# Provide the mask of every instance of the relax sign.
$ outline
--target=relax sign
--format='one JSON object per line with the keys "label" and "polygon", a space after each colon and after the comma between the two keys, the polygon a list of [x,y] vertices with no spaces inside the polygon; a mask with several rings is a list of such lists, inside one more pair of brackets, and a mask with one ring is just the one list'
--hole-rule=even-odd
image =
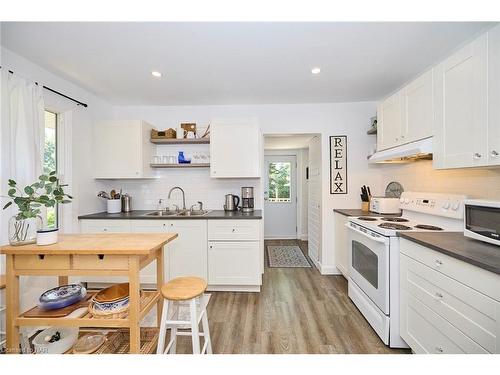
{"label": "relax sign", "polygon": [[330,136],[330,194],[347,194],[347,136],[341,135],[343,136]]}

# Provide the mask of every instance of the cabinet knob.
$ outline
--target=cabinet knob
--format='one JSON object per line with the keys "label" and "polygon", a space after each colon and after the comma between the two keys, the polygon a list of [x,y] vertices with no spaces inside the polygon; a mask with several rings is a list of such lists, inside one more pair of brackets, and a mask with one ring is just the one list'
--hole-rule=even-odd
{"label": "cabinet knob", "polygon": [[441,292],[436,292],[435,295],[438,299],[442,299],[443,298],[443,294],[439,293]]}
{"label": "cabinet knob", "polygon": [[107,228],[103,228],[103,231],[106,232],[107,232]]}
{"label": "cabinet knob", "polygon": [[437,266],[441,266],[443,263],[441,260],[437,259],[436,258],[435,262]]}
{"label": "cabinet knob", "polygon": [[480,159],[482,156],[482,154],[478,153],[474,153],[473,157],[475,158],[473,159]]}
{"label": "cabinet knob", "polygon": [[500,154],[495,150],[492,150],[490,154],[491,156],[492,157],[496,157]]}
{"label": "cabinet knob", "polygon": [[235,231],[234,227],[232,230],[233,234]]}
{"label": "cabinet knob", "polygon": [[211,245],[208,247],[211,249],[214,247]]}
{"label": "cabinet knob", "polygon": [[443,348],[441,347],[437,347],[435,348],[436,352],[441,353],[443,353]]}

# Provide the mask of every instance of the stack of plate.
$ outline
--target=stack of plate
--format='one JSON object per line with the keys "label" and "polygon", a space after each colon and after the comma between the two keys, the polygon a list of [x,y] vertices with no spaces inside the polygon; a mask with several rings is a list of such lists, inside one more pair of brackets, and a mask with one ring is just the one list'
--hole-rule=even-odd
{"label": "stack of plate", "polygon": [[103,318],[120,318],[128,316],[129,304],[129,283],[123,283],[121,284],[117,284],[102,290],[95,294],[91,301],[89,308],[90,311],[94,317]]}
{"label": "stack of plate", "polygon": [[49,310],[60,309],[71,305],[81,301],[85,297],[87,293],[85,288],[78,284],[70,284],[57,287],[46,291],[40,296],[39,301],[39,307],[45,310]]}

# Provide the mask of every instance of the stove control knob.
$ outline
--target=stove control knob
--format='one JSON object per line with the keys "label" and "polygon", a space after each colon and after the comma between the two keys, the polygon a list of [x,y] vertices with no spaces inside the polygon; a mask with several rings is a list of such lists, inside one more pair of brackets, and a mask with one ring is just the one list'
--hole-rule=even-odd
{"label": "stove control knob", "polygon": [[453,202],[452,208],[455,212],[456,211],[458,210],[460,206],[460,202],[459,201],[455,201],[456,202]]}
{"label": "stove control knob", "polygon": [[405,198],[404,201],[405,204],[409,204],[410,203],[410,199],[409,198]]}
{"label": "stove control knob", "polygon": [[442,208],[446,210],[448,210],[449,209],[451,205],[450,201],[446,201],[442,204]]}
{"label": "stove control knob", "polygon": [[400,200],[400,204],[403,204],[404,202],[404,198],[400,198],[399,202]]}

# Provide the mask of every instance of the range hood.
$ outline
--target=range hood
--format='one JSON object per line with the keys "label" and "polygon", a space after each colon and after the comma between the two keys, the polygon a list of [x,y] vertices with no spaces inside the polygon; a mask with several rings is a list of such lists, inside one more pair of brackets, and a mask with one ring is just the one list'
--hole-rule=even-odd
{"label": "range hood", "polygon": [[427,139],[420,140],[385,150],[375,153],[368,158],[369,163],[401,163],[424,159],[432,159],[432,138],[425,138]]}

